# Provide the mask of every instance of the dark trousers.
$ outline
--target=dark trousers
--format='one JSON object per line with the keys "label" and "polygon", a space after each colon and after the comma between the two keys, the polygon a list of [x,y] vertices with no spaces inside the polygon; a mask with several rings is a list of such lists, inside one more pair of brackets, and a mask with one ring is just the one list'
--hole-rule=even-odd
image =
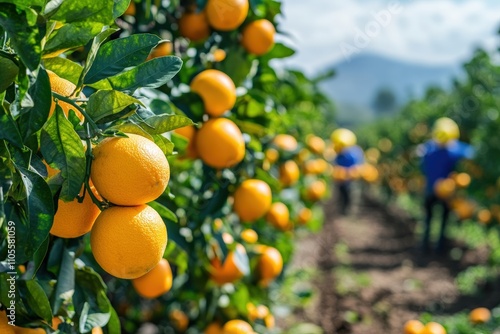
{"label": "dark trousers", "polygon": [[338,194],[340,209],[341,214],[346,214],[350,206],[351,202],[350,187],[350,183],[348,182],[343,182],[338,184]]}
{"label": "dark trousers", "polygon": [[442,212],[440,229],[438,242],[436,248],[437,251],[440,252],[445,251],[446,247],[445,231],[450,211],[450,209],[447,202],[438,198],[434,194],[430,194],[425,197],[424,205],[425,211],[424,232],[422,242],[422,247],[425,251],[429,248],[431,223],[433,215],[433,210],[436,205],[442,207]]}

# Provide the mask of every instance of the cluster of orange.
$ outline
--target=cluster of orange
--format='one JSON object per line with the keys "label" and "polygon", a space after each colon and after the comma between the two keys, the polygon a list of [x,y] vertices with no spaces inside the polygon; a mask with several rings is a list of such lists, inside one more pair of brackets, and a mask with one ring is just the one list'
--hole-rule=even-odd
{"label": "cluster of orange", "polygon": [[[404,326],[403,333],[406,334],[447,334],[446,329],[440,324],[436,322],[430,322],[425,325],[418,320],[413,319],[406,322]],[[469,314],[469,321],[474,325],[483,324],[488,322],[491,318],[491,314],[490,310],[486,308],[480,307],[472,310]]]}

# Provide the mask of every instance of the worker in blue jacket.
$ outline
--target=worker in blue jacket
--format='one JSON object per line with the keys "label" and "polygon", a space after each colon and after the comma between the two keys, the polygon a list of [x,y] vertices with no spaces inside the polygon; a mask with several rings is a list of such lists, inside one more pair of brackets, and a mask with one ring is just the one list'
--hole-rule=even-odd
{"label": "worker in blue jacket", "polygon": [[[335,151],[337,154],[334,161],[335,165],[349,170],[363,164],[364,160],[364,152],[360,147],[356,145],[356,135],[351,131],[343,127],[332,132],[331,138]],[[342,214],[346,214],[351,204],[350,185],[352,181],[348,178],[345,180],[337,180],[336,183],[339,195],[340,209]]]}
{"label": "worker in blue jacket", "polygon": [[447,178],[454,170],[458,162],[465,158],[469,159],[473,157],[474,153],[472,146],[458,140],[460,133],[458,126],[454,121],[449,118],[443,117],[436,121],[433,128],[432,139],[419,146],[417,155],[421,156],[422,170],[426,180],[424,207],[425,209],[424,232],[422,242],[422,250],[429,251],[431,222],[433,214],[433,209],[437,205],[442,207],[442,214],[439,238],[437,243],[436,250],[439,253],[446,251],[446,246],[445,231],[450,209],[447,201],[437,197],[435,193],[435,186],[439,180]]}

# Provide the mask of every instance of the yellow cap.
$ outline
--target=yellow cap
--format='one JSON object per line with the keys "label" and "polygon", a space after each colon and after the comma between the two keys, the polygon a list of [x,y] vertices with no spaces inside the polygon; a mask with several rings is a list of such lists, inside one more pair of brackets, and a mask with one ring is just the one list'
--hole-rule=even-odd
{"label": "yellow cap", "polygon": [[458,125],[451,119],[446,117],[442,117],[437,120],[434,125],[432,135],[435,141],[441,144],[445,144],[450,141],[458,139],[460,137],[460,133]]}
{"label": "yellow cap", "polygon": [[343,128],[339,128],[339,129],[334,130],[331,135],[331,140],[334,146],[334,148],[337,153],[341,151],[345,148],[352,146],[356,144],[356,138],[355,134],[351,131],[347,129]]}

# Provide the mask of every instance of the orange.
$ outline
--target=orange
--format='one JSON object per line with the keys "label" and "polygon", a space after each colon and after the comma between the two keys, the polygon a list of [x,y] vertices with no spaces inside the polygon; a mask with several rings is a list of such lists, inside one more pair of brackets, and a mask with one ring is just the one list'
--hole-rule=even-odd
{"label": "orange", "polygon": [[234,319],[236,320],[231,320],[226,323],[223,327],[222,334],[255,334],[250,324],[242,320]]}
{"label": "orange", "polygon": [[172,44],[169,40],[168,42],[162,42],[152,49],[148,57],[147,56],[147,60],[149,60],[160,57],[167,56],[172,54]]}
{"label": "orange", "polygon": [[249,0],[208,0],[206,7],[207,18],[210,25],[217,30],[228,31],[238,28],[243,22],[247,16],[249,8]]}
{"label": "orange", "polygon": [[129,5],[126,10],[123,14],[123,15],[127,15],[134,16],[136,13],[136,6],[134,0],[130,1]]}
{"label": "orange", "polygon": [[266,216],[266,220],[274,226],[279,229],[284,231],[288,229],[290,225],[289,220],[289,211],[287,207],[284,203],[280,202],[276,202],[271,205],[271,207]]}
{"label": "orange", "polygon": [[7,317],[6,311],[0,311],[0,333],[5,334],[13,334],[15,333],[14,330],[15,327],[8,324],[9,319]]}
{"label": "orange", "polygon": [[459,173],[455,175],[454,179],[457,186],[461,188],[465,188],[469,186],[471,181],[471,178],[469,174],[465,173]]}
{"label": "orange", "polygon": [[[47,73],[49,78],[51,89],[54,92],[65,97],[71,98],[74,91],[75,91],[76,87],[73,83],[65,79],[60,77],[55,73],[47,69]],[[62,101],[58,101],[59,106],[61,107],[65,115],[68,116],[70,110],[74,110],[75,114],[83,123],[85,117],[74,107],[70,104]],[[49,117],[53,115],[56,105],[55,101],[53,100],[50,108]]]}
{"label": "orange", "polygon": [[155,200],[165,191],[170,177],[170,169],[168,161],[161,149],[152,141],[144,137],[134,134],[127,134],[129,138],[111,137],[102,140],[93,150],[93,160],[91,170],[91,177],[97,190],[100,195],[116,205],[129,206],[140,205]]}
{"label": "orange", "polygon": [[204,334],[222,334],[222,326],[217,322],[212,322],[206,327],[203,333]]}
{"label": "orange", "polygon": [[309,175],[316,175],[324,173],[328,168],[329,164],[323,159],[312,159],[314,160],[309,160],[305,162],[304,167],[304,174]]}
{"label": "orange", "polygon": [[252,244],[257,242],[258,240],[258,235],[256,231],[252,229],[246,229],[242,231],[240,235],[241,238],[248,243]]}
{"label": "orange", "polygon": [[197,154],[195,142],[196,130],[197,132],[195,125],[190,125],[192,126],[188,126],[180,128],[174,130],[174,132],[182,136],[188,140],[188,145],[186,149],[186,157],[190,159],[194,159],[197,158]]}
{"label": "orange", "polygon": [[245,155],[245,145],[242,133],[233,121],[223,118],[216,118],[206,121],[196,135],[196,147],[199,155],[205,164],[219,169],[232,167],[242,161]]}
{"label": "orange", "polygon": [[305,161],[311,156],[311,152],[306,148],[302,148],[299,152],[296,158],[299,163],[303,163]]}
{"label": "orange", "polygon": [[409,320],[405,323],[404,328],[404,334],[420,334],[420,333],[424,327],[423,323],[417,320]]}
{"label": "orange", "polygon": [[434,190],[437,197],[443,199],[447,199],[451,197],[455,191],[456,189],[456,185],[454,180],[450,178],[447,178],[443,179],[437,180],[434,186]]}
{"label": "orange", "polygon": [[366,164],[362,166],[361,171],[361,176],[363,180],[369,183],[373,183],[377,181],[379,177],[379,173],[376,167],[370,164]]}
{"label": "orange", "polygon": [[312,212],[309,208],[305,207],[299,211],[298,218],[298,223],[302,224],[306,224],[311,220],[312,216]]}
{"label": "orange", "polygon": [[94,327],[91,332],[91,334],[103,334],[103,331],[101,327]]}
{"label": "orange", "polygon": [[51,326],[53,330],[57,330],[60,323],[61,324],[63,322],[61,318],[56,316],[52,318],[52,326]]}
{"label": "orange", "polygon": [[134,288],[139,295],[145,298],[156,298],[166,293],[171,289],[173,280],[171,268],[167,260],[162,258],[158,264],[150,271],[145,275],[135,279],[132,282]]}
{"label": "orange", "polygon": [[293,136],[286,134],[279,134],[273,139],[273,143],[277,148],[282,150],[285,151],[294,151],[297,149],[298,145],[297,141]]}
{"label": "orange", "polygon": [[230,283],[234,282],[244,276],[244,274],[238,267],[236,263],[236,251],[237,250],[240,255],[247,256],[245,248],[241,244],[237,244],[235,250],[229,252],[226,257],[226,258],[223,264],[217,257],[210,261],[212,266],[211,271],[211,279],[220,286],[226,283]]}
{"label": "orange", "polygon": [[471,311],[469,315],[469,320],[474,324],[482,324],[488,322],[491,318],[491,313],[489,309],[482,307],[478,308],[476,308]]}
{"label": "orange", "polygon": [[219,117],[227,111],[233,108],[236,101],[236,88],[234,83],[228,75],[221,71],[213,69],[209,69],[201,72],[195,76],[190,85],[191,90],[199,95],[203,101],[206,113],[214,117]]}
{"label": "orange", "polygon": [[275,163],[279,158],[279,153],[276,149],[272,148],[270,148],[265,151],[265,157],[269,162],[271,164]]}
{"label": "orange", "polygon": [[262,320],[270,313],[268,308],[264,305],[260,305],[256,306],[252,303],[248,303],[247,305],[248,315],[249,320],[252,321],[259,320],[257,319]]}
{"label": "orange", "polygon": [[425,326],[422,330],[422,331],[417,334],[446,334],[446,330],[445,329],[441,324],[434,322],[430,322],[425,325]]}
{"label": "orange", "polygon": [[265,54],[273,48],[274,44],[274,37],[276,33],[274,25],[269,21],[265,19],[261,19],[248,23],[242,31],[241,43],[248,53],[260,56]]}
{"label": "orange", "polygon": [[307,189],[307,198],[313,201],[316,201],[322,198],[326,193],[327,187],[325,181],[321,180],[316,180],[312,183],[311,183]]}
{"label": "orange", "polygon": [[275,326],[275,318],[273,314],[268,314],[264,319],[264,323],[267,328],[270,329],[274,328]]}
{"label": "orange", "polygon": [[333,169],[331,176],[334,181],[342,182],[348,180],[349,180],[349,174],[347,168],[340,166],[334,166]]}
{"label": "orange", "polygon": [[323,139],[317,136],[312,135],[308,135],[306,138],[306,144],[309,149],[312,153],[320,155],[324,153],[325,149],[325,143]]}
{"label": "orange", "polygon": [[183,311],[179,310],[174,310],[169,313],[169,318],[173,324],[174,328],[178,330],[180,332],[184,332],[188,327],[189,323],[189,319],[187,315]]}
{"label": "orange", "polygon": [[210,36],[210,28],[205,11],[199,12],[190,12],[184,13],[178,22],[179,27],[179,31],[182,36],[189,39],[194,42],[201,41],[205,39]]}
{"label": "orange", "polygon": [[233,206],[235,213],[239,216],[241,221],[246,222],[253,222],[263,216],[270,209],[272,201],[272,194],[271,189],[267,183],[261,180],[253,179],[250,179],[243,181],[234,194],[234,202]]}
{"label": "orange", "polygon": [[[85,191],[85,196],[82,203],[79,203],[77,198],[70,202],[65,202],[59,199],[58,202],[58,206],[50,232],[52,235],[63,238],[76,238],[81,236],[90,231],[96,219],[101,212],[99,208],[92,200],[89,194]],[[92,191],[95,193],[95,188],[91,186]],[[83,195],[84,188],[79,195]]]}
{"label": "orange", "polygon": [[279,171],[279,179],[282,185],[286,187],[288,187],[294,184],[298,181],[300,174],[299,168],[295,161],[291,160],[287,160],[280,168]]}
{"label": "orange", "polygon": [[280,253],[277,249],[273,247],[268,246],[264,248],[258,262],[258,272],[261,284],[266,286],[277,277],[281,274],[283,267],[283,261],[282,257]]}
{"label": "orange", "polygon": [[103,211],[97,219],[91,231],[90,241],[93,255],[100,266],[107,272],[116,277],[126,279],[133,279],[143,276],[155,267],[162,258],[167,242],[167,230],[161,217],[154,209],[146,205],[131,207],[124,207],[114,206]]}
{"label": "orange", "polygon": [[475,204],[470,201],[464,198],[456,198],[451,201],[450,205],[452,209],[458,217],[460,220],[467,219],[473,217],[475,210]]}
{"label": "orange", "polygon": [[482,209],[477,213],[478,221],[484,224],[488,224],[491,221],[492,217],[492,213],[487,209]]}

